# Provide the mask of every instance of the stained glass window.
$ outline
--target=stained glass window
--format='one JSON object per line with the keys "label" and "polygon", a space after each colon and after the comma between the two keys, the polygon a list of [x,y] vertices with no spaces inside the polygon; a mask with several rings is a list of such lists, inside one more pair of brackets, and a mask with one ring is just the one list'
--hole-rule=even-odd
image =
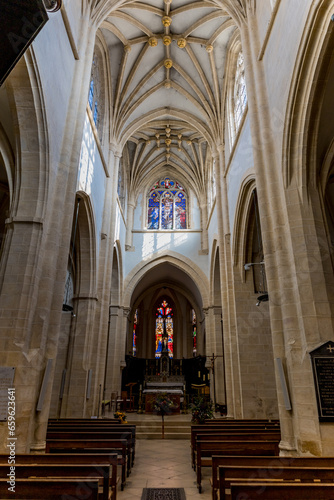
{"label": "stained glass window", "polygon": [[94,80],[92,79],[90,83],[89,95],[88,100],[89,105],[91,109],[93,108],[94,90]]}
{"label": "stained glass window", "polygon": [[194,309],[193,308],[191,312],[192,316],[192,329],[193,347],[193,356],[195,357],[197,354],[197,323],[196,314]]}
{"label": "stained glass window", "polygon": [[164,230],[183,229],[187,229],[187,219],[186,215],[187,211],[187,197],[184,188],[177,182],[167,177],[156,182],[149,191],[148,200],[148,211],[147,228],[156,230],[160,229]]}
{"label": "stained glass window", "polygon": [[[156,323],[155,346],[155,357],[160,359],[163,349],[167,347],[168,351],[169,358],[173,358],[173,311],[172,309],[166,300],[163,300],[161,304],[157,309],[156,314]],[[167,346],[164,345],[163,346],[164,322],[166,326],[166,330],[168,337]]]}
{"label": "stained glass window", "polygon": [[137,351],[137,334],[138,316],[138,310],[137,308],[134,314],[133,334],[133,345],[132,352],[133,350],[133,355],[135,358]]}
{"label": "stained glass window", "polygon": [[104,89],[101,83],[103,81],[102,72],[103,65],[100,52],[96,50],[94,53],[92,64],[90,82],[88,97],[88,103],[90,108],[92,112],[93,120],[95,124],[99,137],[100,141],[102,141],[102,130],[104,110],[103,106],[104,100]]}
{"label": "stained glass window", "polygon": [[236,132],[238,130],[247,102],[247,98],[245,78],[244,60],[242,52],[240,52],[237,59],[237,66],[235,75],[234,94],[234,114]]}

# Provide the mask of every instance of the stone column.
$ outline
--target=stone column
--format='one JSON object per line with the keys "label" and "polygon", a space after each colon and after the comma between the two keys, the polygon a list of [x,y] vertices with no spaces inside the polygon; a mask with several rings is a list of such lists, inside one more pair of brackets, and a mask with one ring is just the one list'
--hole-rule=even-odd
{"label": "stone column", "polygon": [[230,230],[228,214],[227,181],[224,172],[225,168],[224,153],[224,149],[221,144],[217,149],[215,160],[216,196],[218,225],[219,231],[218,235],[220,266],[220,280],[222,300],[223,322],[223,337],[225,357],[225,381],[227,414],[229,417],[242,418],[241,392],[239,362],[238,345],[236,333],[236,326],[234,312],[234,297],[232,273],[232,264],[230,242]]}
{"label": "stone column", "polygon": [[[91,64],[94,46],[95,31],[88,16],[81,19],[80,50],[80,59],[76,64],[74,78],[71,82],[71,97],[65,114],[62,141],[53,149],[58,153],[51,160],[48,156],[44,140],[52,141],[52,125],[46,131],[46,124],[39,123],[34,137],[33,117],[41,106],[40,102],[33,101],[31,113],[27,101],[27,85],[24,81],[23,59],[10,77],[11,92],[18,119],[17,127],[20,134],[20,140],[26,141],[24,126],[20,121],[21,113],[26,123],[29,139],[23,146],[17,159],[17,167],[23,174],[15,187],[15,203],[8,223],[9,228],[2,257],[0,309],[0,345],[1,349],[0,362],[1,366],[14,366],[16,370],[14,382],[17,401],[16,413],[17,419],[16,435],[18,439],[16,451],[20,453],[43,450],[45,446],[45,437],[60,327],[62,305],[71,232],[75,191]],[[48,359],[53,360],[51,371],[48,378],[45,398],[41,411],[36,412],[36,406]],[[33,65],[28,51],[24,59],[31,65],[29,75],[33,75]],[[34,99],[39,94],[38,83],[34,81]],[[5,427],[1,425],[0,438],[4,437]],[[38,171],[33,174],[32,168],[38,166]],[[37,193],[33,185],[38,180]],[[41,181],[48,178],[48,184]],[[29,125],[26,118],[29,113]]]}
{"label": "stone column", "polygon": [[[260,47],[258,28],[255,16],[249,10],[247,22],[241,26],[242,45],[244,54],[248,99],[248,110],[251,127],[259,206],[269,297],[274,358],[280,358],[287,370],[287,378],[292,400],[293,413],[285,409],[280,381],[276,371],[276,379],[282,437],[280,445],[282,455],[311,453],[315,455],[321,454],[323,445],[319,426],[311,366],[308,352],[321,338],[315,306],[317,299],[313,294],[312,287],[303,283],[304,290],[308,290],[306,300],[300,292],[301,278],[305,277],[305,272],[300,274],[300,265],[308,261],[308,252],[309,244],[302,228],[302,220],[299,228],[295,220],[289,220],[286,201],[290,195],[285,190],[282,174],[282,165],[277,161],[278,155],[275,149],[275,132],[269,107],[266,82],[263,64],[257,57]],[[309,332],[308,319],[310,307],[314,312],[312,319],[313,331]],[[300,194],[295,189],[294,196],[298,203]],[[291,222],[297,229],[290,233]],[[314,327],[319,330],[314,336]],[[294,248],[294,237],[297,243]],[[307,265],[307,276],[310,271]]]}
{"label": "stone column", "polygon": [[208,254],[208,232],[207,228],[208,218],[207,201],[204,202],[200,204],[201,227],[202,232],[201,235],[201,254]]}
{"label": "stone column", "polygon": [[[217,403],[226,404],[225,391],[225,376],[224,369],[223,350],[221,326],[221,307],[208,307],[210,308],[204,309],[207,334],[206,339],[206,352],[207,360],[206,365],[210,370],[210,398]],[[214,374],[212,370],[213,362],[212,360],[214,354]]]}
{"label": "stone column", "polygon": [[134,215],[134,211],[136,207],[135,201],[134,200],[132,196],[128,201],[127,206],[127,217],[126,236],[125,249],[128,251],[133,251],[134,249],[132,245],[133,241],[133,235],[132,231],[133,229]]}

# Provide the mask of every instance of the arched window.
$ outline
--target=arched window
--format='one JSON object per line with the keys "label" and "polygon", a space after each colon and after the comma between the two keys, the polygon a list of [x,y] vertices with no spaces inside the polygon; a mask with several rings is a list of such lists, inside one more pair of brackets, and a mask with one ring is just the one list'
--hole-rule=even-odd
{"label": "arched window", "polygon": [[245,110],[247,102],[247,98],[245,78],[244,59],[242,52],[240,51],[237,58],[234,86],[234,111],[235,132],[237,132],[241,122],[241,120]]}
{"label": "arched window", "polygon": [[137,327],[138,323],[139,315],[138,309],[136,309],[134,314],[133,333],[133,345],[132,352],[133,350],[133,355],[135,358],[137,351]]}
{"label": "arched window", "polygon": [[147,229],[154,230],[162,229],[163,230],[168,230],[187,229],[187,197],[184,188],[176,181],[167,177],[164,179],[156,182],[149,191],[148,200],[148,208]]}
{"label": "arched window", "polygon": [[160,358],[164,347],[163,344],[164,322],[166,327],[166,331],[168,335],[168,354],[170,358],[173,358],[173,311],[169,304],[166,300],[163,300],[160,305],[157,309],[156,314],[155,344],[155,357]]}
{"label": "arched window", "polygon": [[103,95],[102,68],[102,62],[101,57],[99,57],[98,51],[95,50],[92,64],[90,84],[88,98],[88,103],[92,113],[93,120],[97,129],[100,141],[102,141],[103,112],[103,103],[104,99],[102,93]]}

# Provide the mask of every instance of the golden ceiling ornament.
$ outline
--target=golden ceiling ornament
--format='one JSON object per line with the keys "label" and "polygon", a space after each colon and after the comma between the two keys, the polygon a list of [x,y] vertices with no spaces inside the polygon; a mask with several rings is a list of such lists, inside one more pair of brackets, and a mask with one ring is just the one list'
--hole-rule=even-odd
{"label": "golden ceiling ornament", "polygon": [[173,64],[173,63],[172,59],[168,59],[170,58],[166,59],[165,58],[164,65],[166,69],[168,69],[172,68]]}
{"label": "golden ceiling ornament", "polygon": [[131,50],[131,46],[129,45],[125,45],[124,47],[124,51],[127,53],[129,53]]}
{"label": "golden ceiling ornament", "polygon": [[185,38],[179,38],[177,41],[177,43],[178,47],[182,49],[186,47],[187,42]]}
{"label": "golden ceiling ornament", "polygon": [[166,5],[170,5],[172,2],[172,0],[164,0],[164,2]]}
{"label": "golden ceiling ornament", "polygon": [[178,134],[178,139],[181,140],[182,140],[182,134]]}
{"label": "golden ceiling ornament", "polygon": [[164,85],[166,89],[170,89],[171,87],[171,82],[168,80],[166,80]]}
{"label": "golden ceiling ornament", "polygon": [[157,140],[160,138],[160,134],[158,133],[156,133],[155,136]]}
{"label": "golden ceiling ornament", "polygon": [[169,35],[165,35],[163,38],[163,43],[165,46],[169,46],[171,44],[172,40],[172,39]]}
{"label": "golden ceiling ornament", "polygon": [[169,160],[170,158],[170,154],[166,154],[166,159]]}
{"label": "golden ceiling ornament", "polygon": [[167,135],[167,137],[169,137],[171,132],[171,129],[168,127],[166,127],[165,131]]}
{"label": "golden ceiling ornament", "polygon": [[162,19],[162,23],[164,27],[168,27],[170,26],[172,22],[172,18],[169,16],[163,16]]}
{"label": "golden ceiling ornament", "polygon": [[188,144],[190,146],[192,143],[191,139],[190,141],[189,139],[187,142],[187,146]]}
{"label": "golden ceiling ornament", "polygon": [[171,140],[170,138],[166,138],[165,140],[165,144],[169,147],[170,146],[172,141]]}
{"label": "golden ceiling ornament", "polygon": [[206,50],[209,54],[210,53],[213,51],[213,45],[209,44],[206,46]]}
{"label": "golden ceiling ornament", "polygon": [[156,47],[158,45],[158,41],[156,37],[150,37],[148,40],[149,45],[152,47]]}

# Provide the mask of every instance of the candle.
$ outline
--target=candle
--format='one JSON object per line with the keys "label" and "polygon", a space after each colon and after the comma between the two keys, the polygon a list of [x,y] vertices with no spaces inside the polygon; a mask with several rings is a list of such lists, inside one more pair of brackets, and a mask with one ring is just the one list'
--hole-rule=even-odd
{"label": "candle", "polygon": [[140,385],[140,391],[142,391],[142,385]]}
{"label": "candle", "polygon": [[208,382],[210,379],[210,374],[208,372],[207,376]]}
{"label": "candle", "polygon": [[202,372],[198,371],[198,378],[201,378],[201,373]]}

